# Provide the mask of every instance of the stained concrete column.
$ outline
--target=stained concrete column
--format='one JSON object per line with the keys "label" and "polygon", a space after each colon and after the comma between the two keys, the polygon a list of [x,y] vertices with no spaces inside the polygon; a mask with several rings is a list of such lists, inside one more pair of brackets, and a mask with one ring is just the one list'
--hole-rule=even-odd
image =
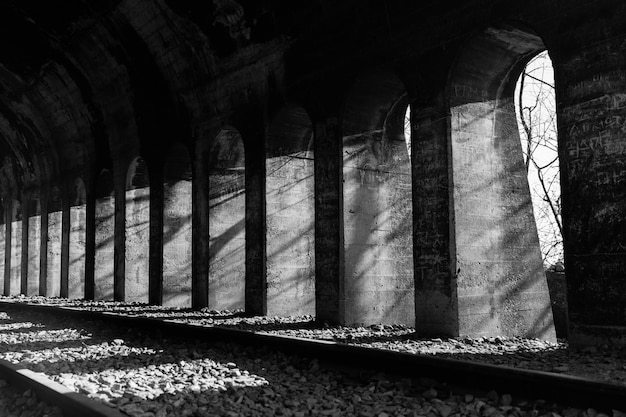
{"label": "stained concrete column", "polygon": [[86,193],[85,216],[85,250],[84,273],[84,296],[86,300],[95,300],[95,193],[93,192],[93,188],[88,188]]}
{"label": "stained concrete column", "polygon": [[[516,119],[514,103],[515,84],[520,71],[519,60],[543,49],[542,41],[537,35],[514,28],[506,27],[489,29],[462,48],[460,55],[450,77],[447,91],[450,117],[450,183],[452,187],[451,200],[452,260],[458,316],[458,335],[481,336],[499,335],[533,337],[556,340],[547,281],[544,271],[528,182]],[[513,49],[510,39],[518,39]],[[480,61],[475,56],[484,56]]]}
{"label": "stained concrete column", "polygon": [[268,131],[266,146],[266,214],[267,302],[267,315],[307,315],[315,313],[314,228],[314,168],[312,126],[306,111],[298,106],[290,105],[282,108],[274,119]]}
{"label": "stained concrete column", "polygon": [[245,308],[246,260],[246,211],[245,154],[244,146],[241,136],[235,128],[227,128],[221,130],[212,140],[208,157],[205,159],[207,168],[208,178],[206,185],[208,204],[208,266],[208,308],[219,310],[230,310]]}
{"label": "stained concrete column", "polygon": [[345,315],[344,307],[345,303],[343,276],[343,245],[342,188],[341,129],[338,117],[330,117],[314,121],[314,149],[315,159],[314,163],[315,181],[315,283],[316,321],[321,322],[326,322],[334,324],[343,324]]}
{"label": "stained concrete column", "polygon": [[58,297],[61,293],[61,282],[62,270],[61,266],[62,252],[62,231],[63,213],[59,189],[53,188],[47,200],[47,231],[46,254],[46,296],[51,297]]}
{"label": "stained concrete column", "polygon": [[555,56],[555,71],[558,101],[557,108],[559,127],[559,152],[561,173],[563,232],[570,326],[569,340],[573,344],[624,342],[626,334],[626,243],[626,143],[624,136],[626,125],[626,65],[623,35],[606,40],[587,39],[588,32],[595,33],[595,29],[586,26],[568,34],[567,42],[574,38],[584,46],[568,49],[568,53]]}
{"label": "stained concrete column", "polygon": [[5,286],[5,292],[9,295],[13,295],[20,294],[21,290],[22,264],[22,248],[23,243],[22,239],[23,225],[23,215],[21,202],[13,199],[11,223],[11,235],[10,240],[11,244],[10,253],[10,278],[8,287]]}
{"label": "stained concrete column", "polygon": [[7,255],[7,247],[11,245],[7,245],[7,211],[5,206],[0,201],[0,290],[4,294],[5,282],[9,280],[5,270]]}
{"label": "stained concrete column", "polygon": [[27,233],[26,244],[28,248],[27,254],[26,283],[25,294],[30,296],[39,294],[41,254],[41,212],[39,200],[37,193],[30,196],[27,224]]}
{"label": "stained concrete column", "polygon": [[267,288],[265,247],[266,243],[265,204],[265,161],[264,138],[257,132],[252,132],[243,135],[246,146],[245,195],[246,212],[245,219],[245,234],[246,238],[245,245],[246,268],[245,283],[245,310],[247,314],[258,315],[265,315],[267,311]]}
{"label": "stained concrete column", "polygon": [[149,229],[149,234],[148,241],[149,247],[148,278],[148,302],[153,305],[163,305],[164,288],[163,275],[163,270],[164,242],[163,237],[164,211],[164,197],[162,183],[163,185],[163,174],[162,165],[157,170],[156,166],[151,172],[150,183],[160,185],[152,187],[150,192]]}
{"label": "stained concrete column", "polygon": [[448,151],[448,118],[441,99],[415,103],[411,104],[411,143],[413,202],[413,234],[415,277],[415,295],[416,329],[419,335],[458,336],[458,313],[453,287],[453,273],[451,266],[450,225]]}
{"label": "stained concrete column", "polygon": [[192,308],[197,309],[206,308],[209,304],[209,261],[210,257],[209,244],[210,240],[209,233],[209,194],[208,190],[209,174],[209,170],[206,164],[207,159],[206,155],[206,151],[204,147],[207,141],[196,141],[196,150],[193,154],[195,159],[192,165],[193,170],[192,181],[192,225],[191,229],[192,235]]}
{"label": "stained concrete column", "polygon": [[109,171],[104,171],[100,176],[98,180],[94,214],[95,227],[94,238],[94,244],[95,248],[94,259],[94,298],[97,300],[110,300],[114,299],[114,268],[115,228],[115,203],[113,182]]}

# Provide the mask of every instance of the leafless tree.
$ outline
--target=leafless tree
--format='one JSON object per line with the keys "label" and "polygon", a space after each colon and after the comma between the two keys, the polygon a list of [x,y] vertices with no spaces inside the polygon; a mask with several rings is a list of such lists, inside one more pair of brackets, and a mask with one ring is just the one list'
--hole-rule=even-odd
{"label": "leafless tree", "polygon": [[516,108],[524,158],[529,181],[544,264],[548,268],[563,262],[563,252],[561,213],[561,195],[557,142],[556,107],[553,68],[548,52],[544,51],[531,59],[524,69],[518,81],[516,92]]}

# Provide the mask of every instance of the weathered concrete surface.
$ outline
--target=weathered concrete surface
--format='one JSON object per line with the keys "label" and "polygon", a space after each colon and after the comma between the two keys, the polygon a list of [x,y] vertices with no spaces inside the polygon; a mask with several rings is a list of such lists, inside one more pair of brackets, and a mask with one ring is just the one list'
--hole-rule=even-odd
{"label": "weathered concrete surface", "polygon": [[95,208],[95,241],[94,280],[94,298],[97,300],[113,300],[114,278],[114,232],[115,210],[115,203],[113,195],[96,198]]}
{"label": "weathered concrete surface", "polygon": [[192,273],[191,223],[192,217],[192,183],[190,179],[168,181],[164,184],[163,239],[163,306],[191,307]]}
{"label": "weathered concrete surface", "polygon": [[213,309],[240,309],[244,308],[245,280],[245,158],[242,139],[237,131],[230,129],[221,132],[217,135],[211,148],[211,158],[209,165],[209,307]]}
{"label": "weathered concrete surface", "polygon": [[285,107],[277,116],[268,133],[265,153],[266,191],[265,203],[266,207],[266,251],[267,315],[291,315],[314,314],[315,308],[314,241],[314,166],[311,122],[303,108]]}
{"label": "weathered concrete surface", "polygon": [[5,263],[7,247],[11,247],[7,243],[7,234],[6,213],[5,209],[0,204],[0,289],[4,295],[5,287],[5,282],[9,280],[9,275],[5,271]]}
{"label": "weathered concrete surface", "polygon": [[126,219],[125,228],[126,232],[125,243],[125,301],[130,302],[148,302],[149,258],[150,197],[150,191],[148,187],[126,190]]}
{"label": "weathered concrete surface", "polygon": [[402,83],[392,74],[384,72],[373,72],[360,77],[352,88],[346,106],[344,120],[345,128],[343,140],[343,226],[345,324],[399,323],[415,326],[415,294],[413,260],[411,163],[403,130],[406,105]]}
{"label": "weathered concrete surface", "polygon": [[315,179],[315,295],[315,313],[317,321],[338,324],[345,324],[345,301],[343,272],[343,237],[341,209],[343,201],[341,189],[342,182],[341,133],[338,118],[332,117],[325,120],[316,121],[315,128],[314,153],[316,157],[314,161]]}
{"label": "weathered concrete surface", "polygon": [[[346,201],[342,189],[343,137],[382,131],[400,86],[415,109],[413,168],[413,249],[417,327],[426,333],[450,334],[518,329],[522,333],[533,313],[542,327],[539,311],[545,303],[534,243],[519,167],[513,144],[509,85],[504,85],[544,40],[555,62],[561,147],[566,263],[574,335],[609,325],[626,330],[625,295],[623,124],[620,118],[626,89],[623,39],[626,6],[619,0],[554,2],[444,1],[424,7],[420,2],[328,2],[324,4],[293,2],[277,5],[232,1],[229,7],[218,7],[218,2],[131,1],[91,5],[78,1],[71,10],[26,2],[0,5],[6,43],[0,62],[0,193],[5,205],[39,187],[43,196],[54,183],[67,193],[79,176],[90,185],[103,168],[116,173],[115,254],[116,298],[124,298],[123,281],[151,277],[152,286],[161,285],[163,258],[160,162],[174,141],[185,143],[190,150],[206,147],[215,132],[232,124],[242,131],[249,153],[245,198],[241,198],[244,177],[227,168],[212,179],[193,178],[204,206],[202,230],[194,245],[195,283],[212,282],[210,290],[201,285],[194,298],[232,306],[242,302],[243,275],[247,273],[249,312],[264,312],[268,306],[266,291],[276,264],[264,264],[268,253],[265,204],[267,167],[263,150],[273,115],[286,103],[296,103],[312,115],[315,137],[315,306],[317,319],[343,323],[360,307],[356,299],[373,300],[362,313],[378,320],[376,292],[390,299],[408,290],[381,277],[398,267],[406,278],[406,255],[395,256],[376,222],[393,220],[386,203],[395,203],[402,184],[384,178],[376,167],[346,166]],[[55,234],[57,209],[46,208],[47,234],[46,283],[63,282],[61,294],[68,295],[70,263],[70,201],[63,201],[63,235]],[[135,204],[148,184],[125,187],[128,163],[138,154],[155,165],[151,214],[140,218],[144,208]],[[31,240],[26,232],[18,239],[9,215],[6,221],[5,288],[9,290],[16,252],[32,253],[33,249],[16,243]],[[363,73],[380,71],[382,66],[399,77],[366,86],[364,95],[351,96],[349,87]],[[524,22],[536,30],[501,30],[503,21]],[[150,221],[152,231],[132,241],[140,223]],[[135,283],[136,292],[147,293],[147,282]],[[220,288],[237,287],[233,294],[220,296]],[[238,184],[230,191],[217,191],[229,181]],[[376,211],[362,202],[376,197]],[[193,162],[212,159],[191,154]],[[133,193],[126,211],[126,189]],[[476,35],[482,33],[483,44],[477,47]],[[347,146],[361,156],[359,145]],[[344,202],[359,208],[353,214]]]}
{"label": "weathered concrete surface", "polygon": [[[528,184],[515,116],[513,93],[517,75],[503,76],[520,57],[542,48],[541,40],[536,36],[511,28],[492,29],[479,36],[465,48],[450,80],[451,158],[453,193],[453,210],[456,282],[456,294],[458,298],[459,335],[499,335],[535,337],[556,340],[549,294],[543,267]],[[518,38],[519,43],[511,46],[509,39]]]}
{"label": "weathered concrete surface", "polygon": [[68,280],[68,298],[74,298],[81,299],[85,297],[85,263],[86,209],[85,203],[70,207],[69,255]]}
{"label": "weathered concrete surface", "polygon": [[41,216],[38,201],[31,201],[31,210],[28,219],[28,234],[27,243],[28,247],[27,274],[27,285],[26,292],[28,296],[39,295],[40,273],[41,243]]}
{"label": "weathered concrete surface", "polygon": [[[624,44],[615,38],[604,39],[591,18],[583,22],[578,30],[571,29],[563,35],[585,46],[557,55],[555,77],[560,88],[558,106],[560,142],[561,177],[562,183],[565,262],[567,277],[570,326],[570,338],[573,343],[624,343],[626,336],[626,250],[626,143],[624,139],[626,100],[626,85]],[[626,9],[622,5],[602,20],[602,27],[610,31],[617,30],[626,15]]]}
{"label": "weathered concrete surface", "polygon": [[382,138],[344,138],[344,165],[343,170],[344,218],[345,282],[346,324],[396,323],[415,325],[413,268],[412,251],[411,186],[410,163],[405,143],[394,141],[384,145],[387,156],[376,155],[371,144]]}
{"label": "weathered concrete surface", "polygon": [[448,161],[448,122],[445,109],[439,93],[430,91],[433,84],[423,86],[426,97],[411,106],[411,155],[413,163],[413,238],[415,262],[416,307],[416,328],[419,335],[458,336],[458,312],[453,285],[453,267],[450,262],[454,255],[451,251],[450,241],[451,227],[449,200],[450,187]]}
{"label": "weathered concrete surface", "polygon": [[[21,294],[22,258],[22,236],[23,226],[21,205],[18,201],[13,201],[12,210],[13,215],[10,224],[10,257],[9,268],[10,274],[9,281],[5,283],[5,294],[10,295]],[[8,288],[6,285],[8,282]]]}
{"label": "weathered concrete surface", "polygon": [[60,296],[61,284],[61,259],[62,227],[62,211],[52,211],[47,213],[48,219],[47,252],[46,275],[46,295],[50,297],[55,297]]}

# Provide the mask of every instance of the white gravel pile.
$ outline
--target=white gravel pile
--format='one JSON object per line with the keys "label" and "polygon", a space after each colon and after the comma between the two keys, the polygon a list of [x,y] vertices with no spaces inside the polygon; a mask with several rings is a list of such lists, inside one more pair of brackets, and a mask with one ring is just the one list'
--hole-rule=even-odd
{"label": "white gravel pile", "polygon": [[439,356],[521,368],[567,374],[601,381],[626,384],[626,349],[613,346],[578,348],[569,347],[564,341],[553,343],[537,339],[496,337],[471,339],[427,339],[415,337],[413,328],[396,325],[378,325],[367,327],[319,326],[312,316],[280,317],[244,317],[241,311],[216,311],[204,309],[200,311],[106,301],[91,301],[56,298],[14,296],[0,297],[0,301],[4,300],[63,306],[94,311],[107,311],[126,315],[150,317],[209,326],[217,326],[300,337],[329,340],[345,343],[411,353],[430,354]]}
{"label": "white gravel pile", "polygon": [[[274,415],[297,416],[409,416],[452,417],[469,415],[496,416],[604,417],[593,410],[564,408],[541,402],[525,402],[504,393],[468,394],[455,395],[435,381],[399,379],[379,374],[352,374],[321,369],[316,361],[289,356],[262,348],[243,347],[233,344],[182,343],[174,340],[156,340],[142,334],[109,327],[105,328],[97,322],[80,321],[64,322],[49,315],[27,313],[0,315],[0,357],[46,374],[55,381],[115,407],[131,416],[155,417],[182,416],[261,416]],[[230,313],[178,311],[150,307],[151,312],[184,321],[211,320],[235,327],[359,343],[380,347],[403,349],[415,352],[451,355],[461,352],[477,355],[511,355],[561,354],[566,345],[529,340],[512,340],[500,338],[473,340],[419,340],[412,338],[412,330],[401,326],[376,326],[369,328],[316,328],[311,317],[291,318],[251,318],[233,317]],[[144,306],[127,306],[116,304],[107,309],[138,313]],[[83,303],[71,302],[73,306],[103,307],[103,303]],[[614,412],[614,417],[626,417],[623,413]]]}

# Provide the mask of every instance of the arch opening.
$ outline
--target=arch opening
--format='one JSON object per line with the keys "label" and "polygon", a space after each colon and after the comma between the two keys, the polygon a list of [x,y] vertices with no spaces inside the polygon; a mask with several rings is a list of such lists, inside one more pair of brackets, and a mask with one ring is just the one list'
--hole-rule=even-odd
{"label": "arch opening", "polygon": [[149,264],[150,242],[150,184],[147,163],[139,156],[131,163],[127,174],[125,198],[125,266],[124,293],[126,302],[138,302],[145,303],[149,302]]}
{"label": "arch opening", "polygon": [[314,185],[313,132],[311,119],[303,108],[293,105],[286,105],[278,112],[267,133],[266,146],[266,220],[267,315],[292,315],[315,314],[315,284]]}
{"label": "arch opening", "polygon": [[182,145],[175,145],[169,153],[169,158],[166,162],[164,173],[163,214],[163,305],[175,307],[191,307],[192,302],[192,180],[191,163],[188,150]]}
{"label": "arch opening", "polygon": [[556,104],[553,66],[547,49],[534,56],[525,66],[516,84],[515,97],[515,106],[525,166],[527,172],[544,265],[546,269],[561,269],[563,262],[563,245],[560,203],[561,199],[556,116]]}
{"label": "arch opening", "polygon": [[209,307],[218,310],[235,310],[244,308],[245,297],[245,153],[242,137],[236,129],[228,127],[221,130],[216,136],[210,148],[209,173]]}
{"label": "arch opening", "polygon": [[114,300],[114,253],[115,205],[114,188],[112,175],[109,170],[103,170],[98,177],[96,188],[95,213],[95,252],[94,267],[95,277],[94,298],[97,300]]}

